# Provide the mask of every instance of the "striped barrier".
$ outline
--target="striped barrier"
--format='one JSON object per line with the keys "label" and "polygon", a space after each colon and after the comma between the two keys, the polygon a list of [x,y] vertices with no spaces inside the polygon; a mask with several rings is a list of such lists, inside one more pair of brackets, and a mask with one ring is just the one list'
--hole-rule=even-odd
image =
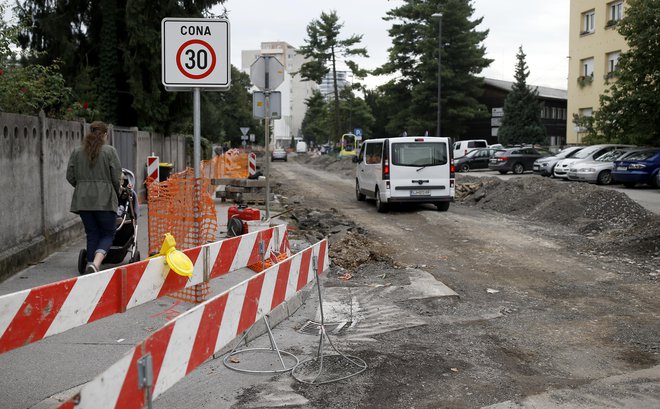
{"label": "striped barrier", "polygon": [[[84,386],[78,394],[60,405],[59,409],[87,408],[102,409],[139,409],[145,405],[145,397],[155,399],[228,344],[264,316],[299,292],[319,274],[323,273],[329,266],[327,238],[304,250],[184,313],[166,324],[132,349],[119,361]],[[149,369],[144,369],[144,373],[152,374],[152,379],[145,385],[144,376],[140,375],[140,367],[145,368],[145,361]]]}
{"label": "striped barrier", "polygon": [[147,175],[146,179],[149,181],[159,181],[159,156],[147,156]]}
{"label": "striped barrier", "polygon": [[193,276],[189,278],[171,272],[163,257],[158,257],[22,291],[0,296],[0,354],[15,349],[68,330],[132,308],[179,290],[199,284],[227,273],[259,262],[273,250],[289,254],[287,226],[283,224],[271,228],[189,249],[182,251],[194,262]]}
{"label": "striped barrier", "polygon": [[252,152],[248,154],[248,176],[252,176],[256,174],[257,161],[256,160],[256,154]]}

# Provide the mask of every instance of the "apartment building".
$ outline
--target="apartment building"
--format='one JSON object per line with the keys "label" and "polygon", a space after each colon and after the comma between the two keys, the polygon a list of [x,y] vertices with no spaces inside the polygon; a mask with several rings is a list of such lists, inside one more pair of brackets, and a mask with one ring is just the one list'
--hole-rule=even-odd
{"label": "apartment building", "polygon": [[[319,87],[320,92],[326,100],[334,100],[334,80],[332,72],[330,70],[323,78],[321,83]],[[350,86],[353,80],[353,74],[349,71],[336,71],[337,79],[337,89],[340,91]]]}
{"label": "apartment building", "polygon": [[571,0],[570,5],[568,102],[567,129],[567,144],[581,144],[585,135],[584,128],[575,123],[574,116],[589,117],[599,108],[599,96],[605,92],[611,82],[616,80],[616,71],[619,55],[629,49],[624,38],[617,32],[616,27],[625,14],[625,0]]}
{"label": "apartment building", "polygon": [[241,50],[241,70],[249,74],[252,63],[260,56],[272,56],[278,59],[285,68],[285,81],[275,90],[282,93],[281,119],[273,120],[273,137],[271,141],[272,146],[288,147],[292,138],[297,139],[302,139],[301,127],[307,109],[305,102],[307,98],[311,97],[315,89],[318,89],[318,85],[312,81],[303,81],[300,75],[296,74],[305,61],[304,57],[298,53],[296,48],[283,41],[275,42],[262,42],[259,50]]}

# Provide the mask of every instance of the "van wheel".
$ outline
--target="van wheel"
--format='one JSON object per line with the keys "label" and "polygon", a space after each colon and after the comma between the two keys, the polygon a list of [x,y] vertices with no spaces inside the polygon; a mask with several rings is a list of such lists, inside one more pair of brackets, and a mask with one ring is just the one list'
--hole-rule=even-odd
{"label": "van wheel", "polygon": [[448,211],[448,210],[450,206],[450,202],[436,202],[435,204],[437,208],[438,211]]}
{"label": "van wheel", "polygon": [[521,163],[517,163],[513,166],[512,170],[514,174],[522,174],[524,171],[524,167]]}
{"label": "van wheel", "polygon": [[381,213],[385,213],[389,211],[388,206],[386,203],[382,202],[378,188],[377,187],[375,191],[376,201],[376,207],[377,211]]}
{"label": "van wheel", "polygon": [[356,178],[356,185],[355,189],[356,197],[357,201],[364,201],[366,197],[365,195],[360,192],[360,189],[358,180]]}

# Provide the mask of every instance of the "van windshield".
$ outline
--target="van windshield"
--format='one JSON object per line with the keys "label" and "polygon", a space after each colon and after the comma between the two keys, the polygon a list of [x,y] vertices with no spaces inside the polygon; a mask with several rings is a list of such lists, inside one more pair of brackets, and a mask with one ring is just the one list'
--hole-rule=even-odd
{"label": "van windshield", "polygon": [[417,142],[411,142],[407,143],[392,143],[392,165],[403,166],[426,166],[443,165],[447,164],[448,159],[447,150],[447,144],[438,142],[427,142],[423,143]]}

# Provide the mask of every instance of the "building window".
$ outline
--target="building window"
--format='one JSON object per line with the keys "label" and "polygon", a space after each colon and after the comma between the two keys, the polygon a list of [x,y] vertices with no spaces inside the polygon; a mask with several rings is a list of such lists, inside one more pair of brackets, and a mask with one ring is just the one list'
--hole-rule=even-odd
{"label": "building window", "polygon": [[606,79],[614,76],[618,67],[618,62],[620,55],[620,51],[615,51],[607,54],[607,56]]}
{"label": "building window", "polygon": [[578,84],[583,87],[592,83],[593,79],[593,73],[594,59],[595,58],[591,57],[586,59],[582,59],[580,62],[580,74],[577,80]]}
{"label": "building window", "polygon": [[611,24],[615,24],[623,18],[623,1],[616,1],[608,4],[609,13],[609,17],[608,26]]}
{"label": "building window", "polygon": [[582,14],[582,30],[581,34],[589,34],[594,32],[595,30],[595,13],[594,9],[589,11]]}

